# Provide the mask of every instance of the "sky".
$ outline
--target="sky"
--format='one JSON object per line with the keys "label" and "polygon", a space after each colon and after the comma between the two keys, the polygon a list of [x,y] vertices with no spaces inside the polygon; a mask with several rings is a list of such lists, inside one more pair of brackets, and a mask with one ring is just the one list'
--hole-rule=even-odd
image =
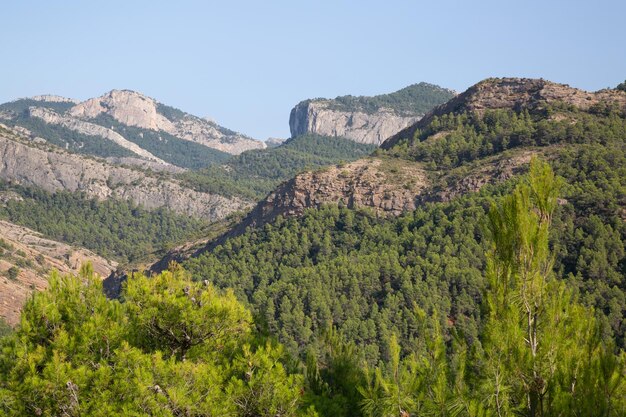
{"label": "sky", "polygon": [[58,1],[3,1],[0,10],[0,102],[41,94],[56,94],[81,100],[102,95],[112,89],[133,89],[192,114],[210,117],[222,125],[262,140],[270,137],[289,138],[288,114],[293,106],[306,98],[383,94],[423,81],[462,91],[484,78],[506,76],[543,78],[591,91],[615,86],[626,79],[626,0],[428,1],[365,0],[303,1],[160,1],[156,0]]}

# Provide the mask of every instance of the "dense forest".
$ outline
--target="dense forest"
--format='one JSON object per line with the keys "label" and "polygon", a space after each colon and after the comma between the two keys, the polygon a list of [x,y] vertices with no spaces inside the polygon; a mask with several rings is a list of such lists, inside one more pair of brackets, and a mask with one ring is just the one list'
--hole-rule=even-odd
{"label": "dense forest", "polygon": [[87,248],[106,258],[114,259],[123,263],[141,260],[147,255],[156,251],[165,251],[177,243],[202,236],[208,225],[200,220],[175,214],[165,209],[148,211],[128,201],[112,200],[99,201],[88,197],[83,194],[60,191],[51,193],[36,188],[14,185],[0,181],[0,191],[11,191],[21,198],[10,199],[0,207],[0,218],[33,229],[52,239]]}
{"label": "dense forest", "polygon": [[467,113],[456,114],[452,113],[434,117],[425,128],[416,130],[413,137],[404,139],[388,151],[392,155],[424,162],[432,169],[446,169],[514,148],[533,146],[547,146],[555,144],[587,144],[594,143],[605,145],[623,142],[626,135],[626,119],[621,108],[603,104],[597,106],[586,112],[566,104],[552,103],[531,111],[527,109],[519,112],[508,109],[496,110],[488,110],[482,115]]}
{"label": "dense forest", "polygon": [[376,148],[372,145],[360,144],[344,138],[313,135],[303,135],[291,139],[280,146],[261,150],[250,150],[233,157],[221,166],[212,166],[201,170],[185,172],[179,176],[187,186],[205,192],[217,193],[223,195],[238,195],[254,200],[259,200],[272,190],[281,182],[306,169],[312,169],[341,162],[354,160],[367,155]]}
{"label": "dense forest", "polygon": [[[413,302],[427,311],[436,310],[447,317],[469,337],[475,338],[480,325],[481,293],[485,285],[482,275],[485,260],[483,223],[490,201],[511,189],[516,180],[483,188],[480,193],[466,195],[448,202],[425,204],[399,218],[382,219],[365,209],[356,211],[335,207],[307,211],[301,219],[282,219],[228,241],[222,246],[185,264],[194,276],[208,278],[218,286],[233,288],[242,300],[246,300],[271,333],[275,333],[292,352],[301,352],[331,323],[339,328],[344,336],[363,347],[369,361],[374,363],[382,356],[389,333],[397,333],[402,346],[410,346],[414,331]],[[551,233],[551,244],[556,258],[554,267],[557,275],[578,291],[586,305],[595,307],[607,338],[612,334],[620,347],[625,347],[626,321],[626,284],[624,280],[626,231],[622,208],[626,200],[626,149],[622,146],[605,147],[598,144],[584,144],[560,149],[550,157],[555,170],[565,181],[562,191],[562,204],[556,208]]]}
{"label": "dense forest", "polygon": [[422,82],[408,86],[392,93],[373,96],[341,96],[329,101],[329,107],[336,110],[352,112],[359,111],[367,113],[373,113],[378,111],[383,108],[392,110],[401,115],[415,115],[424,114],[431,110],[435,107],[448,101],[456,94],[452,91],[432,84]]}
{"label": "dense forest", "polygon": [[[376,266],[385,273],[379,285],[354,280],[339,273],[330,281],[347,283],[343,291],[350,296],[371,289],[380,319],[372,327],[386,329],[379,360],[371,360],[372,349],[361,350],[350,334],[327,323],[300,362],[268,335],[268,315],[251,314],[231,290],[220,291],[213,286],[211,275],[188,273],[177,266],[153,278],[132,275],[125,285],[122,301],[107,300],[87,264],[79,277],[51,275],[49,290],[35,295],[24,308],[21,323],[16,332],[0,340],[0,409],[7,416],[35,415],[288,416],[514,416],[620,416],[626,413],[625,354],[618,355],[611,338],[602,337],[602,326],[590,309],[580,302],[578,293],[555,273],[551,234],[563,183],[545,163],[534,160],[529,174],[484,203],[480,241],[469,248],[480,260],[475,264],[456,265],[455,283],[421,278],[430,267],[427,261],[408,269],[405,279],[396,280],[393,259],[387,254]],[[329,207],[318,217],[338,220],[337,229],[362,228],[365,235],[385,233],[369,216]],[[464,277],[481,282],[466,299],[470,309],[476,298],[482,299],[480,309],[452,314],[444,308],[449,300],[437,295],[446,288],[461,290]],[[396,234],[409,236],[425,215],[414,214],[413,225],[401,218],[380,238],[382,246]],[[422,244],[415,234],[396,263],[414,262]],[[361,262],[349,248],[360,245],[346,234],[342,245],[346,250],[339,258],[352,256],[353,267]],[[282,326],[289,333],[297,329],[302,315],[284,314]],[[446,221],[444,211],[440,209],[435,222],[450,230],[464,226],[462,221]],[[359,306],[346,297],[327,311],[332,315],[339,306],[355,314]],[[324,258],[324,242],[308,254],[307,269],[318,264],[311,254]],[[444,248],[429,253],[433,272],[439,269],[436,258],[451,251]],[[284,253],[285,269],[302,261],[302,255]],[[431,304],[425,303],[413,286],[424,282]],[[476,326],[456,326],[462,317],[474,315]],[[304,304],[319,303],[324,291],[310,295]],[[316,223],[313,215],[302,219],[301,227]],[[402,301],[400,288],[414,298]],[[465,204],[465,210],[479,210]]]}

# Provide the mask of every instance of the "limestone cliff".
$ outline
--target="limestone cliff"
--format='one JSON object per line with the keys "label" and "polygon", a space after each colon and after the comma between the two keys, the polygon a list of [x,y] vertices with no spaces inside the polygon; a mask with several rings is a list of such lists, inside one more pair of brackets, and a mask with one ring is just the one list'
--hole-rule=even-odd
{"label": "limestone cliff", "polygon": [[292,137],[310,133],[326,136],[339,136],[347,138],[359,143],[380,145],[386,139],[394,134],[419,120],[421,115],[407,116],[399,116],[389,109],[381,109],[375,113],[371,114],[358,111],[354,112],[348,112],[333,109],[330,101],[326,100],[319,101],[309,101],[301,102],[292,109],[289,122]]}
{"label": "limestone cliff", "polygon": [[311,133],[326,136],[342,136],[360,143],[380,145],[384,140],[417,121],[428,111],[437,105],[445,102],[454,96],[455,92],[431,84],[419,83],[407,87],[393,93],[369,97],[342,96],[332,100],[324,99],[305,100],[294,107],[290,115],[290,128],[292,137],[307,133]]}
{"label": "limestone cliff", "polygon": [[249,149],[261,149],[265,147],[264,143],[233,131],[224,128],[211,121],[197,117],[162,104],[151,98],[136,92],[127,90],[113,90],[100,97],[87,100],[72,107],[68,112],[70,116],[88,121],[97,117],[102,114],[106,114],[122,124],[129,126],[158,131],[163,131],[179,138],[201,144],[208,147],[232,154],[238,154]]}
{"label": "limestone cliff", "polygon": [[36,186],[48,191],[64,190],[85,192],[89,196],[100,199],[113,198],[131,200],[147,209],[154,209],[164,207],[179,213],[211,220],[221,219],[231,213],[249,207],[251,203],[238,198],[228,198],[218,195],[198,192],[181,186],[178,182],[165,175],[159,176],[147,174],[141,171],[119,166],[110,165],[103,160],[72,154],[46,144],[37,144],[4,129],[0,129],[0,179],[31,186]]}

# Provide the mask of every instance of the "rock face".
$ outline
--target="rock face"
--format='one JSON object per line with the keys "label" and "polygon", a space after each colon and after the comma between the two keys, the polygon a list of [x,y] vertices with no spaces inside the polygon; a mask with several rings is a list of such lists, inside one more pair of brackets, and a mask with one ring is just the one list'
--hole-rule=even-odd
{"label": "rock face", "polygon": [[292,137],[310,133],[326,136],[339,136],[347,138],[359,143],[380,145],[386,139],[394,134],[419,120],[422,115],[406,116],[401,116],[389,109],[382,109],[375,113],[369,114],[362,112],[346,112],[332,109],[330,100],[321,100],[319,101],[309,101],[301,102],[292,109],[289,122]]}
{"label": "rock face", "polygon": [[87,122],[71,117],[63,116],[49,109],[36,107],[31,107],[28,111],[30,116],[41,119],[46,123],[50,124],[63,126],[73,131],[84,134],[94,136],[99,136],[115,143],[143,158],[150,161],[165,165],[170,165],[134,143],[129,141],[118,133],[112,130],[96,124]]}
{"label": "rock face", "polygon": [[[47,275],[53,268],[62,273],[77,272],[83,263],[90,261],[94,267],[94,271],[103,278],[107,277],[117,268],[117,263],[103,258],[86,249],[78,248],[44,238],[39,234],[30,229],[12,224],[4,221],[0,221],[0,317],[4,318],[9,324],[14,325],[18,323],[21,308],[30,295],[35,290],[41,290],[47,287]],[[17,268],[19,272],[15,278],[10,278],[8,272],[11,267]]]}
{"label": "rock face", "polygon": [[421,165],[413,162],[388,159],[366,158],[344,165],[335,166],[317,171],[303,173],[282,184],[255,207],[242,222],[216,242],[212,242],[211,246],[221,243],[226,239],[243,233],[246,228],[259,226],[272,221],[279,216],[296,216],[302,214],[306,208],[317,208],[327,204],[342,204],[350,208],[368,207],[374,209],[380,216],[395,215],[415,209],[418,197],[429,184]]}
{"label": "rock face", "polygon": [[80,101],[73,99],[64,97],[56,95],[37,95],[39,96],[35,96],[31,97],[32,100],[45,102],[64,103],[72,103],[76,104]]}
{"label": "rock face", "polygon": [[87,100],[72,107],[69,111],[69,115],[79,118],[94,118],[103,113],[110,115],[116,120],[125,125],[155,130],[173,131],[173,124],[167,118],[157,112],[157,104],[154,100],[133,91],[121,90],[112,90],[112,91],[100,97]]}
{"label": "rock face", "polygon": [[265,142],[265,143],[268,148],[275,147],[282,145],[284,142],[285,144],[286,139],[281,138],[277,138],[269,137]]}
{"label": "rock face", "polygon": [[89,120],[97,117],[102,114],[106,114],[124,125],[157,131],[163,131],[179,138],[201,144],[231,154],[237,154],[250,149],[265,149],[265,143],[221,127],[215,123],[160,104],[156,100],[133,91],[125,90],[113,90],[100,97],[87,100],[72,107],[68,112],[70,116],[84,120]]}
{"label": "rock face", "polygon": [[54,147],[30,142],[5,130],[0,130],[0,178],[20,184],[39,187],[51,192],[60,190],[85,192],[88,196],[100,199],[115,198],[133,201],[147,209],[165,207],[178,213],[213,220],[220,219],[235,211],[249,207],[252,203],[236,198],[228,198],[218,195],[198,192],[184,187],[174,180],[150,175],[140,171],[124,167],[108,165],[105,161],[69,153]]}
{"label": "rock face", "polygon": [[324,99],[305,100],[294,107],[290,115],[290,127],[292,137],[308,133],[326,136],[341,136],[362,143],[379,145],[386,139],[404,128],[413,124],[434,107],[447,101],[455,95],[454,91],[426,83],[419,83],[404,88],[395,92],[371,97],[361,96],[346,96],[338,97],[332,100]]}
{"label": "rock face", "polygon": [[428,125],[434,117],[450,113],[474,112],[480,114],[487,110],[506,109],[511,109],[516,111],[539,108],[547,103],[565,103],[583,110],[588,110],[599,103],[612,104],[621,108],[626,112],[626,94],[616,90],[601,90],[597,92],[589,92],[564,85],[540,79],[510,78],[491,78],[478,83],[446,103],[437,107],[418,122],[393,136],[381,145],[384,150],[392,147],[399,141],[406,138],[412,138],[415,131]]}

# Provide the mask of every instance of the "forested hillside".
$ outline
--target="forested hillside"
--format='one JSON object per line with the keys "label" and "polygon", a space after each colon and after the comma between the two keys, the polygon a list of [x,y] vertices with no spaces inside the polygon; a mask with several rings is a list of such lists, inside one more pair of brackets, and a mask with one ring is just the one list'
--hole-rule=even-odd
{"label": "forested hillside", "polygon": [[[601,327],[590,310],[578,301],[577,293],[554,275],[549,237],[562,183],[547,164],[533,160],[529,174],[491,203],[487,213],[473,213],[485,219],[481,241],[469,251],[481,256],[480,265],[457,265],[477,273],[458,273],[455,282],[430,281],[420,289],[413,286],[414,271],[429,271],[428,261],[407,270],[404,280],[396,281],[393,276],[404,272],[385,260],[378,268],[385,273],[382,287],[345,276],[363,259],[345,252],[354,261],[351,269],[335,270],[327,285],[344,281],[343,295],[328,313],[335,314],[340,304],[349,317],[366,304],[360,298],[353,304],[348,297],[374,289],[372,331],[387,329],[381,360],[367,366],[375,349],[363,349],[347,327],[337,330],[329,323],[314,341],[296,347],[307,356],[299,366],[278,345],[264,336],[272,330],[282,337],[312,320],[292,309],[284,310],[281,329],[270,329],[266,314],[252,316],[229,289],[221,294],[201,272],[194,281],[178,267],[151,278],[132,276],[124,287],[123,302],[106,300],[88,265],[79,277],[51,275],[51,289],[34,297],[24,309],[21,325],[15,333],[0,339],[0,409],[8,416],[69,414],[108,415],[209,415],[225,413],[238,416],[361,416],[452,415],[475,416],[520,415],[538,416],[623,415],[626,410],[625,357],[616,355],[613,339],[602,336]],[[333,219],[326,227],[384,234],[363,215],[331,208],[319,217]],[[465,310],[454,315],[443,313],[448,302],[456,303],[461,288],[468,286],[461,278],[483,281],[475,291],[467,293],[466,304],[482,300],[478,311]],[[424,218],[416,213],[411,224],[391,226],[386,233],[409,235]],[[442,211],[433,218],[444,227],[459,230],[463,221],[447,222]],[[480,326],[456,325],[464,317],[481,317]],[[408,251],[394,263],[409,263],[420,255]],[[295,252],[281,269],[297,266],[300,255]],[[325,296],[322,290],[307,297],[306,303],[316,303]],[[452,298],[439,298],[437,287],[451,289]],[[342,248],[359,244],[346,233]],[[285,289],[313,281],[302,276],[300,282],[284,285]],[[450,251],[443,248],[428,255],[432,259]],[[419,237],[414,235],[410,246],[420,246]],[[431,305],[418,297],[427,291]],[[432,261],[433,270],[447,268]],[[367,336],[367,324],[357,330]],[[309,216],[303,224],[316,224]],[[309,257],[308,269],[316,262]],[[405,340],[403,331],[414,336]],[[375,308],[384,299],[384,308]]]}
{"label": "forested hillside", "polygon": [[335,164],[344,161],[350,161],[364,156],[373,151],[376,147],[372,145],[360,144],[343,138],[312,135],[303,135],[291,139],[279,146],[261,150],[254,150],[245,152],[230,159],[223,166],[212,166],[208,168],[184,173],[179,176],[186,185],[200,191],[215,193],[228,196],[236,195],[255,200],[261,199],[281,182],[290,178],[297,173],[306,169],[314,169],[322,166]]}
{"label": "forested hillside", "polygon": [[159,251],[164,251],[181,242],[199,237],[206,229],[209,222],[175,214],[165,209],[148,211],[131,202],[112,199],[103,201],[90,198],[80,193],[62,192],[50,193],[36,188],[13,185],[0,181],[0,194],[10,195],[6,202],[0,205],[0,218],[33,229],[52,239],[89,249],[106,258],[114,259],[123,263],[145,260],[147,256]]}
{"label": "forested hillside", "polygon": [[[329,207],[321,210],[310,210],[300,219],[282,219],[229,241],[214,250],[188,262],[187,266],[195,276],[206,276],[221,287],[231,287],[260,314],[270,331],[277,331],[283,342],[298,353],[331,323],[350,339],[365,347],[371,360],[375,363],[390,333],[398,333],[402,346],[411,346],[413,312],[406,307],[415,303],[428,311],[438,311],[466,334],[475,336],[480,324],[480,295],[484,287],[484,219],[491,200],[511,188],[509,183],[444,203],[429,203],[397,219],[382,219],[366,209],[359,211]],[[626,328],[623,268],[626,257],[624,246],[626,231],[622,217],[626,187],[626,155],[623,148],[608,150],[600,146],[586,145],[559,153],[553,164],[557,172],[567,180],[562,196],[567,203],[557,208],[551,238],[556,257],[555,269],[559,276],[581,290],[583,299],[603,314],[601,320],[623,347]]]}
{"label": "forested hillside", "polygon": [[431,84],[423,82],[408,86],[392,93],[368,97],[366,96],[354,96],[350,95],[337,97],[331,101],[331,108],[336,110],[353,112],[358,111],[369,113],[375,112],[382,108],[391,109],[400,114],[424,114],[443,103],[454,97],[454,91]]}
{"label": "forested hillside", "polygon": [[[541,80],[490,79],[476,85],[386,142],[374,157],[326,170],[330,175],[301,175],[297,187],[323,188],[306,210],[283,210],[290,217],[272,217],[234,237],[228,235],[187,261],[151,278],[130,275],[118,300],[105,300],[87,265],[79,278],[52,276],[50,290],[35,296],[24,309],[21,326],[0,341],[0,410],[9,415],[146,415],[335,416],[608,416],[626,416],[626,226],[626,94],[616,89],[590,93]],[[246,152],[219,168],[180,177],[196,187],[258,198],[269,187],[307,165],[327,163],[368,149],[335,138],[296,138],[272,150]],[[8,201],[3,212],[32,225],[69,201],[74,215],[49,233],[63,233],[77,219],[112,227],[95,201],[75,201],[71,195],[40,195],[20,188],[11,190],[29,199]],[[132,248],[184,237],[172,231],[177,227],[195,230],[196,224],[161,217],[161,230],[143,224],[157,220],[123,205],[118,216],[137,231],[160,236],[146,240],[123,233],[111,238],[122,254],[133,254]],[[346,193],[341,202],[325,200],[336,195],[334,186]],[[254,178],[234,187],[233,179]],[[380,162],[373,171],[363,168],[375,161]],[[412,173],[419,186],[406,182]],[[403,206],[412,208],[394,217]],[[273,200],[258,204],[283,204]]]}

